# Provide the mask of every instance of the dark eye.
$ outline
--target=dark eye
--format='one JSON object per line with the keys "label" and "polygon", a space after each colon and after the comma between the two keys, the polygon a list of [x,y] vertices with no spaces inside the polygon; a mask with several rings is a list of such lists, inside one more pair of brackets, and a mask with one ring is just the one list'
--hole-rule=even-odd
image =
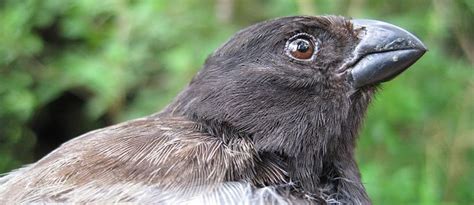
{"label": "dark eye", "polygon": [[298,60],[311,60],[313,57],[316,49],[315,46],[315,42],[313,37],[308,34],[299,34],[289,39],[286,45],[286,53],[291,57]]}

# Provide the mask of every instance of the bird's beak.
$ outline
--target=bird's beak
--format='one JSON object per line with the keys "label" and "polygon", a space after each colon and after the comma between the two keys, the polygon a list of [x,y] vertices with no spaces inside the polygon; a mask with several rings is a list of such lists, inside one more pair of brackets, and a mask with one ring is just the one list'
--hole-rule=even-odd
{"label": "bird's beak", "polygon": [[372,20],[352,20],[355,29],[359,29],[359,36],[361,40],[354,50],[354,57],[350,66],[350,71],[349,80],[353,87],[358,88],[368,85],[373,85],[390,80],[405,70],[420,58],[427,50],[426,46],[416,37],[412,34],[401,28],[384,22]]}

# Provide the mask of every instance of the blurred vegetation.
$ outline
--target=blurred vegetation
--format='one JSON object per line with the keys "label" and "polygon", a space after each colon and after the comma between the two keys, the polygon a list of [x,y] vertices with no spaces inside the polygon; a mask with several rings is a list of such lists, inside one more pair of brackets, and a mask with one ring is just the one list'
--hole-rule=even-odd
{"label": "blurred vegetation", "polygon": [[198,70],[208,55],[236,31],[255,22],[279,16],[305,14],[313,15],[332,14],[383,20],[399,25],[416,34],[427,44],[430,50],[422,59],[400,77],[385,85],[370,109],[357,151],[364,182],[375,204],[474,204],[474,23],[474,0],[412,0],[390,1],[366,0],[206,0],[202,1],[184,0],[98,0],[1,0],[0,5],[0,174],[36,160],[63,142],[89,130],[153,113],[165,106]]}

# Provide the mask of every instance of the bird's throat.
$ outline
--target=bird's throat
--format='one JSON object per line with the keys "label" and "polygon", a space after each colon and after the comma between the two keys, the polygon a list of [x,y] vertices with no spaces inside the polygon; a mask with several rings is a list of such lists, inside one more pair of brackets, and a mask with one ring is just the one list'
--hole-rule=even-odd
{"label": "bird's throat", "polygon": [[[225,107],[231,100],[212,95],[214,100],[196,97],[193,91],[191,87],[189,92],[184,92],[177,100],[161,113],[161,115],[182,116],[197,123],[201,131],[222,139],[224,143],[232,138],[250,138],[257,154],[262,155],[262,159],[271,161],[285,171],[286,179],[280,183],[292,182],[304,192],[311,193],[320,193],[322,188],[337,192],[341,184],[351,187],[351,184],[344,184],[343,180],[353,181],[355,186],[361,193],[365,193],[360,182],[359,173],[354,157],[355,143],[358,131],[375,88],[364,88],[353,93],[349,96],[345,95],[333,96],[329,99],[316,96],[281,98],[276,102],[272,99],[273,104],[247,101],[243,101],[232,106]],[[268,99],[261,96],[263,101]],[[315,102],[308,105],[308,101]]]}

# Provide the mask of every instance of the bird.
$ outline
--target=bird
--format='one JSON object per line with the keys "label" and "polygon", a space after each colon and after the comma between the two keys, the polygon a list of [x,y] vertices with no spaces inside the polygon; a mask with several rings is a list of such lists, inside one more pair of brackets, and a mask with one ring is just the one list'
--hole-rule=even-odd
{"label": "bird", "polygon": [[65,143],[38,161],[13,171],[0,178],[0,204],[33,203],[93,203],[184,204],[372,204],[364,187],[354,154],[358,133],[371,100],[383,83],[396,77],[423,56],[428,49],[416,36],[397,26],[377,20],[354,19],[341,16],[327,15],[323,16],[292,16],[275,18],[252,25],[239,31],[210,55],[188,85],[162,110],[144,117],[88,132]]}

